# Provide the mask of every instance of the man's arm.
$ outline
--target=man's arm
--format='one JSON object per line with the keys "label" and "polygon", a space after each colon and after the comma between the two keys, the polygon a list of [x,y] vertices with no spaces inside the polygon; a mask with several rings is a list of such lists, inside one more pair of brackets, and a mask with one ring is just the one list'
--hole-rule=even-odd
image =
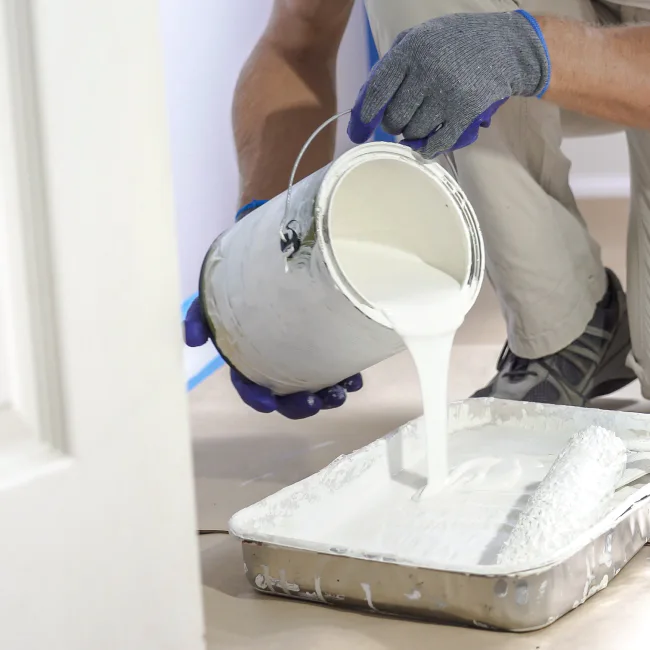
{"label": "man's arm", "polygon": [[545,38],[550,56],[552,70],[549,89],[543,98],[567,109],[625,125],[640,128],[650,128],[650,26],[594,27],[583,23],[548,17],[537,17]]}
{"label": "man's arm", "polygon": [[[275,0],[272,15],[265,31],[242,70],[235,93],[233,108],[233,122],[241,181],[240,206],[254,199],[270,199],[287,188],[291,169],[302,146],[309,136],[319,125],[336,112],[336,62],[339,46],[353,6],[353,0]],[[331,127],[318,136],[304,158],[298,174],[301,178],[329,163],[333,157],[335,129]]]}

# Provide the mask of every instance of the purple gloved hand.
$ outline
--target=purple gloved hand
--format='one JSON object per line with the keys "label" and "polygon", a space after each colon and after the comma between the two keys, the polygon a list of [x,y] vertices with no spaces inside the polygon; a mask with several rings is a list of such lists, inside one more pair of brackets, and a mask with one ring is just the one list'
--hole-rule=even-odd
{"label": "purple gloved hand", "polygon": [[[361,389],[363,385],[362,376],[358,374],[345,380],[334,386],[321,390],[316,393],[302,392],[284,396],[275,395],[267,388],[258,385],[250,381],[235,369],[230,369],[232,383],[241,398],[248,406],[261,413],[270,413],[275,411],[290,419],[302,419],[316,415],[319,411],[340,407],[346,400],[347,392],[355,392]],[[184,320],[185,338],[186,344],[191,347],[200,347],[210,340],[210,332],[204,318],[200,302],[198,298],[191,305]]]}
{"label": "purple gloved hand", "polygon": [[[459,138],[450,148],[435,154],[438,155],[464,148],[474,143],[479,138],[479,128],[490,128],[492,117],[496,112],[508,99],[503,99],[494,103],[485,111],[476,117],[467,129],[463,131]],[[427,138],[407,140],[402,141],[403,144],[417,151],[425,151],[428,149],[429,139],[430,135]]]}
{"label": "purple gloved hand", "polygon": [[357,144],[367,141],[380,124],[387,133],[404,136],[403,144],[411,147],[427,158],[468,146],[477,140],[480,127],[488,127],[496,111],[512,96],[541,97],[548,87],[551,71],[550,61],[541,28],[533,16],[522,10],[512,12],[468,14],[453,14],[431,20],[401,33],[385,56],[375,65],[353,108],[347,134]]}

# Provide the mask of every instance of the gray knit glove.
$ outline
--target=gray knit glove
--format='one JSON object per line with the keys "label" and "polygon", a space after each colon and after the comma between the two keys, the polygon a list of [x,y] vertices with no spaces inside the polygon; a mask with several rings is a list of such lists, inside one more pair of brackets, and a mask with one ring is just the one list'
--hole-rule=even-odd
{"label": "gray knit glove", "polygon": [[374,67],[353,108],[348,130],[351,140],[357,143],[365,142],[380,124],[388,133],[404,135],[405,143],[427,158],[471,144],[477,139],[479,128],[489,126],[493,114],[511,96],[543,96],[550,82],[550,58],[539,24],[529,13],[521,10],[515,12],[478,14],[455,14],[431,20],[401,33],[389,51]]}

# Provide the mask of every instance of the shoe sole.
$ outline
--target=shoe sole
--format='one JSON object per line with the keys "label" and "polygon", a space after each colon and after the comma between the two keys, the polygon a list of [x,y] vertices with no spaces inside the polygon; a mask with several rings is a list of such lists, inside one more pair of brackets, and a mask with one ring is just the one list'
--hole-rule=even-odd
{"label": "shoe sole", "polygon": [[[574,392],[573,393],[578,399],[573,402],[573,406],[585,406],[590,400],[613,393],[625,387],[637,379],[636,374],[625,365],[628,353],[631,349],[629,326],[626,304],[622,312],[619,316],[619,324],[615,329],[602,361],[593,378],[594,386],[582,397]],[[488,392],[494,382],[490,382],[487,386],[475,392],[471,397],[491,397],[494,393]],[[626,297],[619,288],[619,299],[625,301]],[[566,402],[567,406],[572,402]]]}

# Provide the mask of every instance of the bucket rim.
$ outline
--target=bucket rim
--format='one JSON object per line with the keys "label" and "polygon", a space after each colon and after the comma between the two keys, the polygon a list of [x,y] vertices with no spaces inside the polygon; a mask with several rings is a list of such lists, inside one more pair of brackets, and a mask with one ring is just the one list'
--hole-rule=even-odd
{"label": "bucket rim", "polygon": [[484,244],[479,222],[474,210],[458,182],[449,172],[436,161],[424,159],[420,154],[401,144],[386,142],[370,142],[353,148],[341,155],[331,164],[322,180],[314,201],[314,213],[317,235],[316,240],[325,264],[338,288],[359,311],[372,320],[388,328],[393,329],[384,314],[362,296],[349,281],[337,261],[333,248],[330,226],[332,201],[340,184],[353,169],[371,160],[400,160],[414,167],[435,181],[454,206],[461,218],[464,237],[469,255],[466,273],[461,285],[467,300],[467,312],[474,305],[483,282],[485,271],[485,257]]}

